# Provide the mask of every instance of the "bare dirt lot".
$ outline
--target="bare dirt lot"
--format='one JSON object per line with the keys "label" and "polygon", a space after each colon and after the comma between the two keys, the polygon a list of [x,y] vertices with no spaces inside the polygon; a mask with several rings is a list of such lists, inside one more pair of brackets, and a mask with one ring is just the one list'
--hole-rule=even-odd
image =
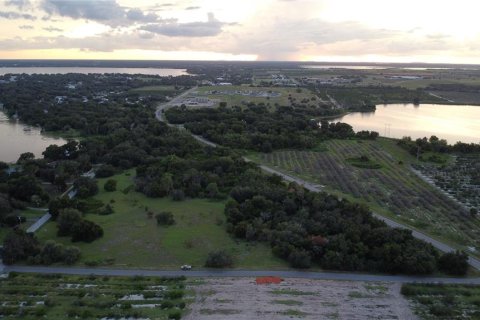
{"label": "bare dirt lot", "polygon": [[238,279],[225,278],[221,279],[204,279],[192,282],[191,287],[196,293],[196,301],[190,305],[191,312],[184,318],[189,320],[240,319],[273,319],[278,320],[289,319],[418,319],[413,314],[407,302],[400,294],[400,284],[388,283],[336,281],[297,279],[286,279],[280,284],[257,285],[254,278],[244,278]]}

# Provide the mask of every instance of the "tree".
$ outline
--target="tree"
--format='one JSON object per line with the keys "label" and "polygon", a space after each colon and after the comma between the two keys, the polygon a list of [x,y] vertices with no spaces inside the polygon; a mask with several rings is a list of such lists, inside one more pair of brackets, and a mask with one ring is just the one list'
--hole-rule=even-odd
{"label": "tree", "polygon": [[30,201],[33,195],[38,195],[44,201],[48,201],[48,196],[43,190],[40,186],[37,181],[34,177],[26,176],[22,176],[15,179],[8,180],[8,191],[10,196],[26,202]]}
{"label": "tree", "polygon": [[22,153],[17,161],[17,164],[22,164],[31,160],[35,159],[35,155],[34,154],[30,152],[25,152],[27,153]]}
{"label": "tree", "polygon": [[6,237],[3,244],[3,263],[10,265],[36,255],[40,252],[40,246],[38,241],[33,234],[29,234],[24,231],[20,229],[16,229],[9,233]]}
{"label": "tree", "polygon": [[52,240],[48,240],[45,244],[40,254],[40,262],[43,264],[49,265],[53,263],[60,262],[64,260],[64,248],[62,244],[56,243],[56,242]]}
{"label": "tree", "polygon": [[12,212],[13,208],[12,208],[9,200],[7,195],[5,194],[1,194],[0,192],[0,222],[2,221],[5,216],[11,212]]}
{"label": "tree", "polygon": [[117,181],[113,179],[110,179],[106,181],[104,185],[104,190],[108,192],[112,192],[116,191],[117,183]]}
{"label": "tree", "polygon": [[438,263],[439,265],[439,269],[444,272],[450,275],[464,275],[467,273],[469,265],[468,262],[468,256],[465,252],[457,251],[455,252],[451,252],[443,254],[439,259]]}
{"label": "tree", "polygon": [[309,254],[304,250],[294,250],[288,255],[288,260],[290,264],[293,268],[298,268],[303,269],[310,268],[311,264],[311,258]]}
{"label": "tree", "polygon": [[95,176],[98,178],[107,178],[113,176],[115,173],[116,172],[115,167],[112,166],[107,164],[108,165],[103,165],[99,167],[97,171],[95,172]]}
{"label": "tree", "polygon": [[475,217],[477,215],[478,211],[476,208],[470,208],[470,213],[472,217]]}
{"label": "tree", "polygon": [[57,219],[58,216],[62,210],[68,208],[77,209],[78,205],[78,203],[75,199],[71,199],[68,197],[60,197],[50,201],[49,206],[49,212],[54,220]]}
{"label": "tree", "polygon": [[183,201],[185,199],[185,195],[182,189],[176,189],[171,192],[172,198],[175,201]]}
{"label": "tree", "polygon": [[155,216],[158,225],[163,225],[167,226],[175,224],[175,222],[173,214],[170,212],[161,212]]}
{"label": "tree", "polygon": [[216,250],[218,251],[213,251],[208,254],[205,265],[206,267],[215,268],[220,268],[231,267],[233,264],[233,259],[231,255],[227,252],[223,250]]}
{"label": "tree", "polygon": [[75,227],[82,222],[83,218],[81,212],[75,209],[63,209],[60,213],[57,219],[57,229],[58,227],[57,236],[66,236],[71,235]]}
{"label": "tree", "polygon": [[93,196],[97,194],[98,192],[98,186],[95,180],[87,177],[79,177],[74,183],[74,187],[77,191],[77,196],[80,198],[85,198]]}
{"label": "tree", "polygon": [[98,225],[93,222],[87,220],[83,220],[75,225],[74,226],[72,232],[72,242],[76,242],[81,241],[89,243],[103,236],[103,229]]}
{"label": "tree", "polygon": [[218,187],[216,183],[209,183],[206,188],[207,195],[209,198],[213,198],[217,196],[218,192],[219,192]]}
{"label": "tree", "polygon": [[67,247],[66,247],[63,254],[64,258],[64,262],[69,265],[73,264],[79,260],[81,253],[79,247],[69,246]]}

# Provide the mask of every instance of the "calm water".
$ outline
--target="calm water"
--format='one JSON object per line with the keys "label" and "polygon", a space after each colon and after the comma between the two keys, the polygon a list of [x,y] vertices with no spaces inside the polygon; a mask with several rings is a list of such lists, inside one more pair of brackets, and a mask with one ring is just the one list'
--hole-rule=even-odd
{"label": "calm water", "polygon": [[188,75],[185,69],[175,69],[153,68],[103,68],[81,67],[0,67],[0,75],[11,74],[57,74],[78,73],[85,74],[94,73],[98,74],[111,73],[136,74],[167,76],[175,76]]}
{"label": "calm water", "polygon": [[446,139],[450,144],[460,141],[470,143],[480,143],[480,106],[448,105],[424,104],[417,106],[410,104],[390,104],[386,105],[377,105],[376,111],[371,113],[353,113],[335,120],[347,123],[353,126],[355,131],[364,130],[371,130],[379,132],[383,136],[398,138],[405,136],[410,136],[415,139],[435,135],[440,138]]}
{"label": "calm water", "polygon": [[41,134],[39,129],[35,128],[31,128],[31,131],[24,131],[24,129],[29,127],[18,122],[7,119],[9,118],[2,112],[0,112],[0,161],[7,162],[15,162],[23,152],[30,152],[34,153],[36,157],[42,157],[42,153],[46,147],[52,144],[56,144],[61,145],[67,142],[64,140],[45,136]]}

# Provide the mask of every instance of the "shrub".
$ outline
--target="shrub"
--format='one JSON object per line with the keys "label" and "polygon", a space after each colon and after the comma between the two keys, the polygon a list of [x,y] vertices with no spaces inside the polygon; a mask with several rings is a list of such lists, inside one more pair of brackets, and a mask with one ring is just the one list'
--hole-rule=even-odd
{"label": "shrub", "polygon": [[106,181],[104,185],[104,190],[108,192],[112,192],[116,191],[117,185],[117,181],[113,179],[110,179]]}
{"label": "shrub", "polygon": [[75,225],[72,231],[72,242],[76,242],[80,241],[87,242],[91,242],[103,236],[103,229],[98,225],[90,221],[84,220],[79,223]]}
{"label": "shrub", "polygon": [[174,305],[171,301],[167,300],[165,302],[164,300],[161,304],[161,309],[170,309],[174,307]]}
{"label": "shrub", "polygon": [[219,251],[214,251],[209,253],[205,264],[206,267],[217,268],[231,267],[233,264],[233,259],[231,255],[225,251],[223,250],[217,250]]}
{"label": "shrub", "polygon": [[178,189],[171,191],[172,200],[177,201],[183,201],[185,199],[185,195],[183,191]]}
{"label": "shrub", "polygon": [[468,263],[468,255],[463,252],[457,251],[455,252],[451,252],[443,254],[439,259],[438,263],[440,271],[444,272],[450,275],[466,275],[469,266]]}
{"label": "shrub", "polygon": [[167,226],[175,224],[175,222],[173,214],[170,212],[161,212],[155,216],[158,225],[165,225]]}
{"label": "shrub", "polygon": [[98,187],[96,181],[93,179],[85,177],[79,177],[74,183],[74,187],[76,191],[77,189],[77,196],[80,198],[85,198],[96,195],[98,192]]}
{"label": "shrub", "polygon": [[169,312],[168,318],[171,319],[177,320],[181,319],[181,311],[177,310],[176,310]]}
{"label": "shrub", "polygon": [[294,250],[289,254],[288,259],[288,260],[290,264],[293,268],[299,268],[303,269],[310,268],[311,264],[311,258],[309,254],[304,250]]}
{"label": "shrub", "polygon": [[114,213],[113,207],[109,204],[108,204],[102,209],[104,210],[100,211],[100,215],[109,215]]}
{"label": "shrub", "polygon": [[106,178],[110,177],[114,175],[116,171],[114,166],[109,165],[103,165],[99,168],[98,168],[94,175],[98,178]]}

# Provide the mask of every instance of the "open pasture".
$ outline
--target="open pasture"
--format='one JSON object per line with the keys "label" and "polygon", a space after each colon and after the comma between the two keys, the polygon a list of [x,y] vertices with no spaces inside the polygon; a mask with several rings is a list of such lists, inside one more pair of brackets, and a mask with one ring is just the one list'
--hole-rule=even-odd
{"label": "open pasture", "polygon": [[[203,267],[208,253],[213,250],[224,249],[236,257],[233,265],[245,268],[278,268],[286,266],[283,261],[274,257],[269,246],[262,244],[255,244],[234,240],[225,230],[224,202],[204,199],[187,199],[180,202],[165,198],[149,198],[142,194],[134,191],[133,182],[135,170],[130,170],[110,178],[98,180],[100,192],[94,199],[100,200],[105,204],[109,203],[113,207],[114,213],[109,215],[86,214],[85,219],[95,222],[104,229],[104,236],[91,243],[74,243],[82,252],[80,264],[95,265],[110,265],[122,268],[135,267],[161,269],[177,269],[184,264],[191,264],[194,268]],[[41,241],[52,239],[66,245],[72,245],[69,238],[56,237],[56,222],[48,222],[37,234]],[[173,226],[158,226],[154,215],[164,211],[172,212],[175,222]],[[107,192],[103,190],[104,182],[109,179],[117,180],[117,192]]]}

